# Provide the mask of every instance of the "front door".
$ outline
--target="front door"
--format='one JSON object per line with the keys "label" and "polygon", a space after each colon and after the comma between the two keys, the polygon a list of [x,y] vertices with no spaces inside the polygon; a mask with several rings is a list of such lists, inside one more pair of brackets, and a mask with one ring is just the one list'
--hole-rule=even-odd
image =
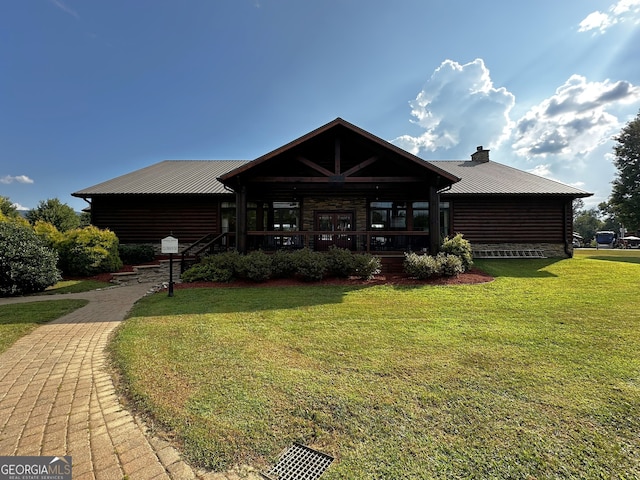
{"label": "front door", "polygon": [[353,250],[355,243],[355,235],[341,232],[353,232],[353,212],[316,212],[315,217],[316,230],[323,233],[316,236],[315,249],[319,251],[326,251],[331,246]]}

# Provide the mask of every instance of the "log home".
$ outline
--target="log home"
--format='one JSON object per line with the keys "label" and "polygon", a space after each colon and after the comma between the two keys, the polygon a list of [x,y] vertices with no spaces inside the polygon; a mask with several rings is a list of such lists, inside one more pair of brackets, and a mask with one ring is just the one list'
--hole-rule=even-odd
{"label": "log home", "polygon": [[333,246],[383,255],[397,255],[407,251],[436,252],[444,236],[462,232],[478,254],[497,251],[536,251],[555,257],[572,256],[572,201],[590,193],[489,160],[489,151],[479,146],[468,161],[425,161],[339,118],[253,161],[164,161],[74,193],[88,202],[93,225],[114,231],[122,243],[157,243],[171,232],[185,248],[206,238],[210,248],[234,248],[240,251],[287,249],[306,247],[321,251]]}

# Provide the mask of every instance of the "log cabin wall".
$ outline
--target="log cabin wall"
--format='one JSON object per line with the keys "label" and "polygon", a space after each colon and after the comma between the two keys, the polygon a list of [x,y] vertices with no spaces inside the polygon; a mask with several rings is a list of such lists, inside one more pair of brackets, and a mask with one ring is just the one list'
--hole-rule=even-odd
{"label": "log cabin wall", "polygon": [[92,223],[99,228],[110,228],[118,237],[121,244],[157,243],[171,233],[182,243],[193,242],[208,234],[220,232],[220,201],[233,201],[233,195],[226,200],[218,196],[208,196],[124,195],[104,197],[97,196],[93,198],[91,207]]}
{"label": "log cabin wall", "polygon": [[456,233],[463,233],[465,238],[475,245],[517,244],[521,245],[548,244],[557,245],[554,249],[563,252],[572,231],[571,199],[564,197],[507,196],[501,197],[456,197],[443,195],[443,201],[451,201],[452,231]]}

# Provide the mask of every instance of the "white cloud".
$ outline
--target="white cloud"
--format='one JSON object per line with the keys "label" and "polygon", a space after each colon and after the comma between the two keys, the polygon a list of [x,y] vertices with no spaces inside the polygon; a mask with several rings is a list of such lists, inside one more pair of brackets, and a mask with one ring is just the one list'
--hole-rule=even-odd
{"label": "white cloud", "polygon": [[607,13],[599,11],[592,12],[580,22],[578,31],[581,32],[596,30],[603,33],[610,27],[618,23],[628,20],[636,21],[640,20],[640,0],[619,0],[618,2],[610,6]]}
{"label": "white cloud", "polygon": [[10,184],[14,182],[22,183],[27,184],[31,184],[35,182],[32,179],[25,175],[12,176],[10,175],[6,175],[2,177],[0,177],[0,183],[6,184]]}
{"label": "white cloud", "polygon": [[572,75],[553,95],[532,108],[516,122],[516,127],[513,133],[513,148],[518,155],[529,158],[555,155],[567,157],[584,156],[591,152],[600,145],[608,141],[613,133],[620,128],[620,121],[611,111],[612,107],[622,104],[630,104],[640,100],[640,88],[625,81],[611,82],[607,79],[603,82],[588,82],[584,76]]}
{"label": "white cloud", "polygon": [[463,65],[451,60],[445,60],[435,71],[414,100],[410,102],[412,122],[423,128],[424,132],[418,136],[404,135],[395,139],[393,143],[415,154],[424,151],[433,151],[437,149],[451,149],[463,141],[466,146],[471,140],[495,147],[508,138],[512,125],[508,115],[515,103],[515,97],[504,88],[495,88],[491,80],[489,71],[481,58],[471,62]]}
{"label": "white cloud", "polygon": [[30,210],[29,208],[25,207],[22,205],[18,203],[13,203],[12,205],[17,209],[15,210],[22,211],[26,211]]}

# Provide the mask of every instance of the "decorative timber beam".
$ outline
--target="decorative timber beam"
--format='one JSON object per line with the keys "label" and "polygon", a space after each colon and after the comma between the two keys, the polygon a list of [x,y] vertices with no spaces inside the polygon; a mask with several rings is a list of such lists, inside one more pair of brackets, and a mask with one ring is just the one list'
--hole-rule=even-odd
{"label": "decorative timber beam", "polygon": [[312,161],[306,158],[301,156],[297,156],[296,159],[298,161],[318,172],[328,177],[334,175],[334,172],[332,172],[319,165]]}
{"label": "decorative timber beam", "polygon": [[378,160],[378,156],[373,156],[368,159],[353,167],[344,172],[343,174],[346,178],[361,170]]}
{"label": "decorative timber beam", "polygon": [[337,175],[331,174],[331,176],[325,177],[287,177],[283,176],[265,177],[255,177],[249,181],[253,183],[332,183],[336,181],[337,177],[344,178],[344,182],[349,183],[416,183],[425,182],[425,178],[415,177],[405,177],[401,176],[397,177],[347,177],[344,175]]}

